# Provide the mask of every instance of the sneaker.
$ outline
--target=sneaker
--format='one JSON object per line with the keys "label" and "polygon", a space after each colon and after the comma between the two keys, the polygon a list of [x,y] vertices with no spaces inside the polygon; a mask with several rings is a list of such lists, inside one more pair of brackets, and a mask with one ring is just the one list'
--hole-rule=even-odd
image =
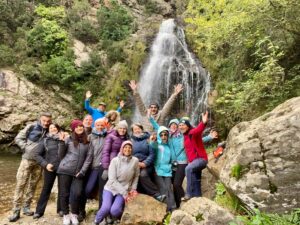
{"label": "sneaker", "polygon": [[63,225],[70,225],[71,223],[70,214],[66,214],[68,215],[64,215],[63,218]]}
{"label": "sneaker", "polygon": [[79,223],[78,219],[78,215],[76,214],[70,214],[70,218],[72,223],[72,225],[78,225]]}
{"label": "sneaker", "polygon": [[19,218],[20,220],[20,210],[16,210],[12,212],[14,213],[8,218],[9,222],[16,222]]}
{"label": "sneaker", "polygon": [[38,213],[34,213],[33,218],[34,219],[40,219],[38,218],[42,217],[42,215]]}
{"label": "sneaker", "polygon": [[185,196],[181,198],[182,199],[180,200],[184,202],[189,200],[190,199],[192,198],[186,195]]}
{"label": "sneaker", "polygon": [[34,212],[29,209],[31,208],[27,207],[24,207],[23,210],[23,214],[29,216],[33,216],[34,214]]}
{"label": "sneaker", "polygon": [[166,195],[159,195],[153,198],[155,198],[155,199],[161,202],[164,202],[166,198]]}

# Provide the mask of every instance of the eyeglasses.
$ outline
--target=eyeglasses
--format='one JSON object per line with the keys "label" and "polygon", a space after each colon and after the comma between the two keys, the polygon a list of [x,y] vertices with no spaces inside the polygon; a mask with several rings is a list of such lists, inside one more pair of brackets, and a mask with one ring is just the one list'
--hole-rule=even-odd
{"label": "eyeglasses", "polygon": [[166,136],[167,138],[168,134],[166,133],[162,133],[158,136],[163,137],[161,136]]}

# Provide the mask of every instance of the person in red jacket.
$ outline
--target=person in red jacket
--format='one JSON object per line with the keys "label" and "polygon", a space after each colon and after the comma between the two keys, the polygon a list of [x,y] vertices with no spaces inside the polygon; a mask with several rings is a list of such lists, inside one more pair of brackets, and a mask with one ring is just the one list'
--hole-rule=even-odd
{"label": "person in red jacket", "polygon": [[184,146],[188,160],[188,164],[185,169],[185,174],[187,179],[187,183],[186,194],[183,200],[187,200],[193,197],[197,197],[201,196],[201,174],[202,170],[206,167],[208,159],[206,151],[203,144],[202,138],[202,134],[205,128],[208,118],[208,112],[204,113],[206,114],[202,114],[202,120],[196,128],[192,127],[189,120],[186,118],[182,118],[179,123],[179,130],[183,133],[184,139]]}

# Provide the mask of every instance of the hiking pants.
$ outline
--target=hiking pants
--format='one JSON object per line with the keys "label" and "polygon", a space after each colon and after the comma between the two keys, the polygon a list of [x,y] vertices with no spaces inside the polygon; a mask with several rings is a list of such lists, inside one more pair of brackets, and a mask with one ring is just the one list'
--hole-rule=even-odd
{"label": "hiking pants", "polygon": [[143,193],[144,193],[151,196],[155,196],[155,197],[160,195],[159,191],[156,185],[156,184],[153,183],[149,175],[149,173],[148,168],[142,168],[141,170],[140,168],[139,185],[141,188]]}
{"label": "hiking pants", "polygon": [[166,195],[167,208],[167,212],[168,211],[175,209],[176,207],[172,185],[171,177],[155,176],[155,179],[159,189],[160,193],[161,194]]}
{"label": "hiking pants", "polygon": [[16,185],[13,202],[13,210],[15,211],[20,210],[22,203],[23,198],[24,196],[24,201],[23,206],[26,207],[30,207],[38,182],[39,181],[41,177],[42,169],[34,160],[22,159],[19,166],[16,177]]}
{"label": "hiking pants", "polygon": [[184,190],[182,186],[185,175],[185,169],[187,165],[188,164],[178,164],[176,171],[173,172],[172,177],[172,182],[174,191],[174,195],[177,208],[181,207],[180,206],[181,200],[181,198],[185,196],[183,195],[185,194]]}
{"label": "hiking pants", "polygon": [[201,174],[203,169],[206,168],[207,162],[207,161],[201,158],[197,158],[186,166],[185,171],[186,176],[187,178],[187,182],[186,195],[190,197],[199,197],[202,195],[201,190]]}
{"label": "hiking pants", "polygon": [[[83,187],[83,179],[78,179],[72,176],[63,174],[59,174],[59,189],[60,197],[61,209],[65,215],[69,214],[69,199],[70,201],[71,209],[71,213],[79,215],[80,199],[82,195]],[[72,191],[72,198],[70,198],[70,194]]]}
{"label": "hiking pants", "polygon": [[97,213],[95,220],[95,222],[99,223],[103,221],[104,218],[110,214],[112,217],[120,219],[122,215],[125,203],[125,200],[123,196],[119,194],[118,194],[114,196],[113,195],[110,191],[106,190],[103,190],[103,195],[102,199],[103,199],[102,205],[100,209]]}

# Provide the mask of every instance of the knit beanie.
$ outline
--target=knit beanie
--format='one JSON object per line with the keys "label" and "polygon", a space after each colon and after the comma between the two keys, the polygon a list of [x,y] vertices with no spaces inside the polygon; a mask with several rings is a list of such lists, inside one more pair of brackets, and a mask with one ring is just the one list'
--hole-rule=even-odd
{"label": "knit beanie", "polygon": [[107,119],[105,118],[100,118],[96,120],[95,123],[96,125],[96,123],[100,123],[101,125],[106,126],[107,124]]}
{"label": "knit beanie", "polygon": [[170,120],[169,124],[168,125],[169,128],[171,124],[174,123],[177,125],[179,124],[179,120],[175,118],[175,119]]}
{"label": "knit beanie", "polygon": [[121,121],[117,124],[116,129],[121,128],[123,128],[128,129],[128,125],[126,121],[127,120],[123,120]]}
{"label": "knit beanie", "polygon": [[70,126],[72,131],[74,131],[76,127],[81,126],[83,126],[83,122],[82,121],[78,119],[74,119],[74,121],[73,119]]}
{"label": "knit beanie", "polygon": [[186,124],[190,129],[192,126],[188,117],[184,117],[180,119],[179,124],[184,123],[182,124]]}

